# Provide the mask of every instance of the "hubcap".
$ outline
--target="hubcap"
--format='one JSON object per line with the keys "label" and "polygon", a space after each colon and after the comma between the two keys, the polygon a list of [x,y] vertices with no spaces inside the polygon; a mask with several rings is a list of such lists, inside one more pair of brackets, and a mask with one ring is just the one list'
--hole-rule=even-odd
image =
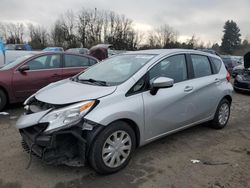
{"label": "hubcap", "polygon": [[124,163],[128,157],[131,151],[132,143],[131,138],[128,133],[127,133],[124,131],[117,131],[108,137],[103,146],[102,153],[102,158],[106,166],[113,168],[118,167]]}
{"label": "hubcap", "polygon": [[221,105],[219,112],[219,117],[218,115],[219,121],[219,122],[221,125],[225,125],[229,117],[229,107],[227,103],[225,103]]}

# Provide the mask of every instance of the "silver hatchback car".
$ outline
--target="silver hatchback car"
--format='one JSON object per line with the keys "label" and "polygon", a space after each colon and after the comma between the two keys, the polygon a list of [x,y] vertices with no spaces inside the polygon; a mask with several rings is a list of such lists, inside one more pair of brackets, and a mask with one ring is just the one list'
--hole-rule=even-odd
{"label": "silver hatchback car", "polygon": [[30,154],[34,154],[49,164],[64,164],[72,166],[83,166],[87,160],[98,173],[113,173],[125,167],[128,163],[134,150],[138,147],[144,145],[164,136],[204,122],[210,122],[211,126],[217,129],[225,127],[229,118],[232,99],[232,87],[229,81],[230,77],[222,61],[218,56],[193,50],[169,49],[165,50],[150,50],[131,52],[114,56],[102,62],[71,78],[51,84],[37,92],[25,101],[25,114],[20,117],[16,125],[19,130],[23,140],[22,145]]}

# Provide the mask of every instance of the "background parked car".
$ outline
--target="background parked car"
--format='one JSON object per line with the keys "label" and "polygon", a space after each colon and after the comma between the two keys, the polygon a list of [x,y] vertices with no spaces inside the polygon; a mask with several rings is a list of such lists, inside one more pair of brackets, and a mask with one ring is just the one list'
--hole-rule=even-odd
{"label": "background parked car", "polygon": [[62,52],[65,50],[61,47],[48,47],[44,49],[41,51],[48,52]]}
{"label": "background parked car", "polygon": [[244,71],[244,65],[240,64],[240,65],[234,67],[232,71],[232,77],[234,78],[238,75],[243,73]]}
{"label": "background parked car", "polygon": [[15,60],[19,57],[24,56],[30,54],[34,54],[34,55],[42,52],[36,51],[31,51],[15,50],[6,50],[5,53],[5,63],[4,61],[4,57],[3,53],[0,52],[0,67],[4,66],[4,64],[8,64],[14,61]]}
{"label": "background parked car", "polygon": [[67,53],[59,52],[44,52],[46,53],[35,54],[37,55],[31,54],[20,57],[11,63],[6,65],[0,69],[0,110],[2,110],[8,102],[11,103],[21,102],[34,93],[38,90],[50,83],[55,82],[62,79],[68,78],[82,71],[92,65],[96,64],[98,60],[92,57],[84,55]]}
{"label": "background parked car", "polygon": [[5,47],[6,50],[16,50],[31,51],[32,49],[32,47],[28,44],[6,44]]}
{"label": "background parked car", "polygon": [[90,55],[96,58],[101,61],[109,57],[108,52],[109,48],[113,45],[109,44],[98,44],[98,45],[91,47],[89,51],[89,55]]}
{"label": "background parked car", "polygon": [[250,52],[248,52],[248,53],[244,55],[244,67],[241,73],[237,75],[234,81],[234,90],[237,91],[245,91],[250,92]]}
{"label": "background parked car", "polygon": [[89,52],[90,51],[86,48],[71,48],[65,51],[67,52],[81,54],[88,54]]}
{"label": "background parked car", "polygon": [[231,75],[233,70],[234,67],[239,65],[239,64],[233,57],[225,55],[222,55],[221,57],[224,63],[226,68]]}

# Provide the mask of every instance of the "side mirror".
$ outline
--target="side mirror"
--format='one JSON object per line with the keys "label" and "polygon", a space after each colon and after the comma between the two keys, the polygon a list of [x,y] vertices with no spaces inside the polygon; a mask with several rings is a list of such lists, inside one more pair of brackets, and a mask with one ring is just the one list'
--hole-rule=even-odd
{"label": "side mirror", "polygon": [[151,85],[151,89],[150,92],[152,95],[156,95],[157,91],[161,88],[168,88],[173,86],[174,84],[174,80],[170,78],[166,77],[159,77],[154,80],[153,81]]}
{"label": "side mirror", "polygon": [[18,71],[20,71],[22,73],[28,70],[30,70],[30,67],[28,65],[24,65],[20,67],[19,66]]}

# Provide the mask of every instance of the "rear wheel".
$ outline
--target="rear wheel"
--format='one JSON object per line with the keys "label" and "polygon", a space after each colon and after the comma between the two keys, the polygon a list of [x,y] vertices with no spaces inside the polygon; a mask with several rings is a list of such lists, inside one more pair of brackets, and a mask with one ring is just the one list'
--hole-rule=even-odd
{"label": "rear wheel", "polygon": [[116,172],[120,170],[126,166],[129,162],[131,156],[135,149],[136,141],[135,134],[132,128],[125,122],[121,121],[117,121],[107,126],[98,136],[94,142],[91,148],[89,156],[89,160],[92,167],[99,173],[104,174],[108,174]]}
{"label": "rear wheel", "polygon": [[230,108],[231,104],[230,103],[227,99],[222,99],[217,108],[217,110],[213,120],[212,119],[212,124],[211,124],[213,128],[217,129],[221,129],[225,127],[226,126],[230,116]]}
{"label": "rear wheel", "polygon": [[4,91],[0,89],[0,111],[2,111],[6,105],[7,103],[7,99],[6,95]]}

